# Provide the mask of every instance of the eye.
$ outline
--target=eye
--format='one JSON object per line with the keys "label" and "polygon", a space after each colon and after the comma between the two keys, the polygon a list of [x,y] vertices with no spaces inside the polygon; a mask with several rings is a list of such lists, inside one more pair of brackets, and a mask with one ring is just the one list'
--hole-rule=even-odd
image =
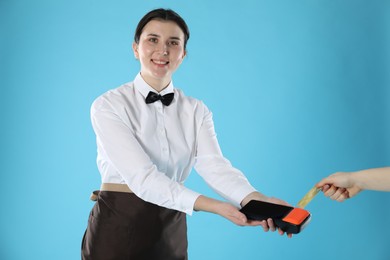
{"label": "eye", "polygon": [[178,46],[180,43],[177,41],[171,41],[170,40],[169,45],[175,46]]}
{"label": "eye", "polygon": [[150,38],[149,37],[148,41],[153,43],[157,43],[158,41],[158,39],[154,37]]}

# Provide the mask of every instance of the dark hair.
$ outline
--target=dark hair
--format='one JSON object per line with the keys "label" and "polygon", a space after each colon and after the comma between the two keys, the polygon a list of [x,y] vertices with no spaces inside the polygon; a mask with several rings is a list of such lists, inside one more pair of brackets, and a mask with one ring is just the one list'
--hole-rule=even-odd
{"label": "dark hair", "polygon": [[136,29],[134,37],[134,42],[138,44],[139,42],[140,36],[146,24],[152,20],[157,20],[170,21],[174,22],[180,27],[184,34],[184,49],[186,49],[186,45],[188,40],[190,36],[190,33],[188,27],[186,23],[181,16],[172,10],[171,9],[167,9],[159,8],[160,9],[155,9],[147,13],[139,22]]}

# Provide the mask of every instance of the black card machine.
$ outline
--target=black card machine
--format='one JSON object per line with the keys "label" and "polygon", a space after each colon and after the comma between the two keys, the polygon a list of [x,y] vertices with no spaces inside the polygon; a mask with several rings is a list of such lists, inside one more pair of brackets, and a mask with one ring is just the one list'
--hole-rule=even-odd
{"label": "black card machine", "polygon": [[262,201],[254,200],[249,201],[240,211],[245,214],[248,219],[255,220],[265,220],[269,218],[273,219],[275,225],[285,232],[287,233],[296,234],[303,230],[307,225],[310,221],[311,215],[308,211],[301,208],[295,208],[290,206],[286,206]]}

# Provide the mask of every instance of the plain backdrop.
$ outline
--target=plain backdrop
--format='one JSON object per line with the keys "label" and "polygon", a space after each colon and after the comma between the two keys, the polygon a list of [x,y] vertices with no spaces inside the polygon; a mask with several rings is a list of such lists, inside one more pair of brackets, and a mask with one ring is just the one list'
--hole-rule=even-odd
{"label": "plain backdrop", "polygon": [[[256,188],[267,195],[283,199],[294,205],[320,179],[336,171],[349,171],[390,165],[390,0],[255,0],[251,1],[215,0],[154,0],[142,1],[120,0],[0,0],[0,58],[1,110],[0,260],[67,260],[80,259],[81,241],[93,203],[89,199],[90,192],[100,186],[100,178],[96,165],[96,143],[89,116],[90,105],[95,98],[106,91],[132,80],[139,71],[139,63],[134,58],[131,47],[135,26],[145,13],[157,7],[171,8],[181,14],[190,27],[191,35],[188,45],[188,55],[174,77],[174,84],[188,95],[204,101],[212,111],[220,144],[225,156],[238,168],[242,170]],[[320,194],[306,207],[312,214],[312,221],[304,231],[290,239],[272,232],[266,233],[259,227],[238,227],[216,215],[199,212],[188,218],[189,256],[192,260],[268,259],[298,259],[302,260],[355,259],[390,260],[390,193],[368,191],[344,203],[333,202]],[[186,185],[199,192],[218,198],[193,171]]]}

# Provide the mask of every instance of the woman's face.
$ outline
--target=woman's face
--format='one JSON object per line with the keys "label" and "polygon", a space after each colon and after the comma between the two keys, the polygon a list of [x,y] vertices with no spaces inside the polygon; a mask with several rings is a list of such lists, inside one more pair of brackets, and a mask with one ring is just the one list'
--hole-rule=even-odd
{"label": "woman's face", "polygon": [[148,84],[160,90],[168,85],[174,72],[180,65],[186,53],[184,49],[184,34],[180,27],[175,23],[171,21],[152,20],[146,24],[140,36],[139,44],[133,43],[133,48],[135,57],[140,60],[141,66],[141,75]]}

